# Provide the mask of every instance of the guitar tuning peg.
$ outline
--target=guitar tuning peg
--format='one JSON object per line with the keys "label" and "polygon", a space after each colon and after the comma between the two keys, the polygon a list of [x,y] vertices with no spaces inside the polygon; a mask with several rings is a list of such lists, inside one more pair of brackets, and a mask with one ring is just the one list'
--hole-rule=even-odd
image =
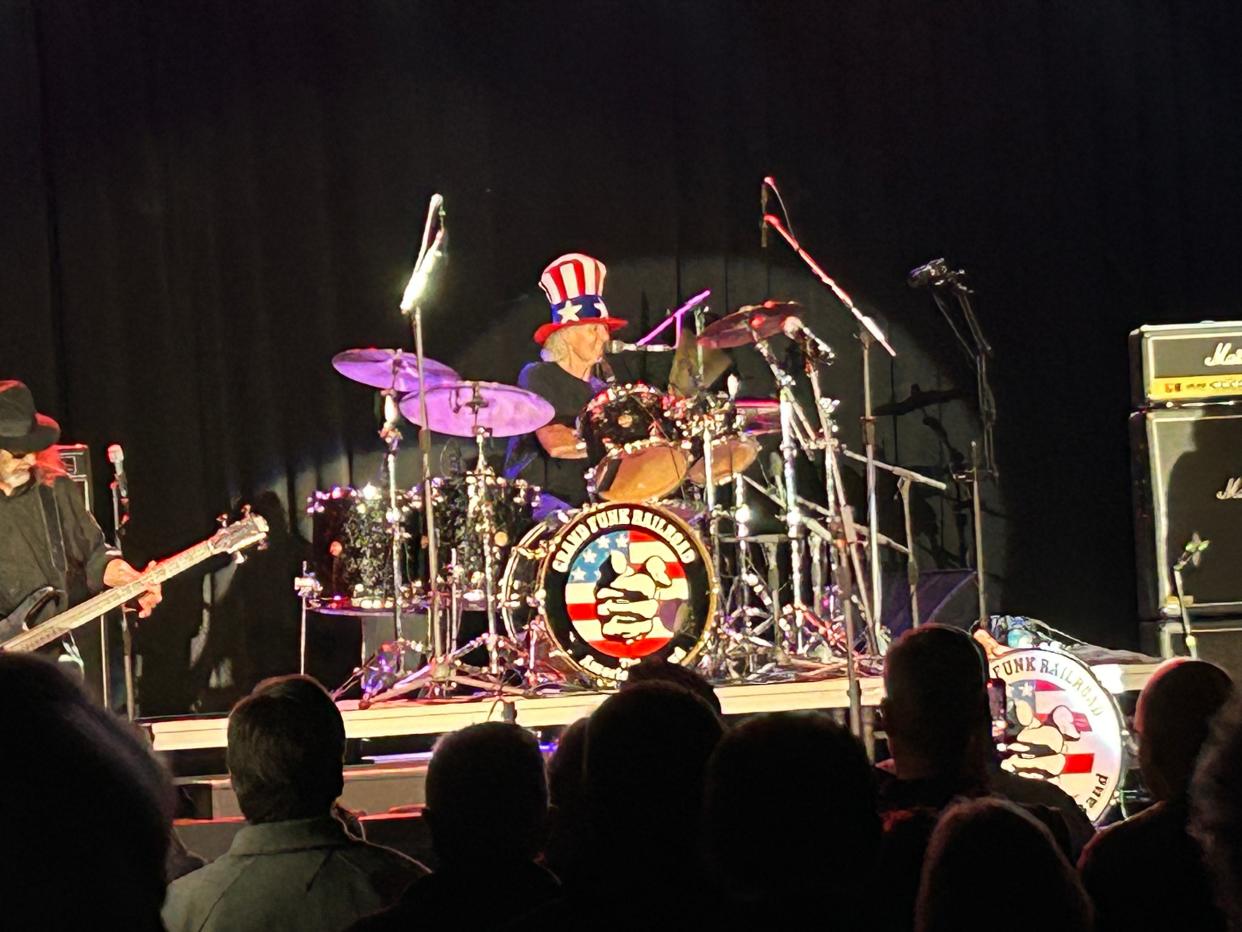
{"label": "guitar tuning peg", "polygon": [[250,518],[252,511],[250,504],[243,504],[241,508],[241,513],[244,518]]}
{"label": "guitar tuning peg", "polygon": [[233,555],[234,563],[238,565],[243,564],[247,559],[246,555],[243,552],[239,551]]}
{"label": "guitar tuning peg", "polygon": [[218,524],[222,527],[227,527],[229,519],[227,513],[222,513],[217,516],[216,520]]}

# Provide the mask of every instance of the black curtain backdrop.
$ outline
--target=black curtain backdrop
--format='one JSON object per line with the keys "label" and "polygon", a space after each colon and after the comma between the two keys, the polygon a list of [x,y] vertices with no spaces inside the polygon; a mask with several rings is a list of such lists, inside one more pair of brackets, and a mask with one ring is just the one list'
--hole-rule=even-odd
{"label": "black curtain backdrop", "polygon": [[[937,411],[960,454],[974,429],[970,376],[926,294],[905,289],[905,270],[938,254],[971,271],[984,328],[995,344],[1002,488],[993,497],[999,610],[1032,614],[1101,644],[1131,645],[1136,633],[1128,447],[1127,331],[1141,323],[1238,317],[1240,94],[1237,48],[1242,10],[1236,3],[598,2],[310,2],[6,0],[0,6],[0,186],[6,221],[0,229],[0,376],[25,379],[71,440],[91,443],[99,473],[107,442],[125,444],[134,502],[129,552],[134,563],[188,545],[211,531],[211,518],[244,498],[295,512],[267,552],[242,567],[170,583],[165,607],[141,632],[144,711],[171,712],[210,705],[211,671],[240,687],[296,663],[296,613],[289,582],[303,552],[300,504],[311,489],[367,478],[378,465],[373,397],[330,371],[329,356],[348,345],[410,345],[409,328],[394,309],[415,251],[427,196],[440,190],[447,200],[452,249],[427,305],[428,352],[469,376],[510,381],[534,350],[528,335],[547,313],[536,280],[548,259],[570,249],[591,252],[610,264],[608,305],[640,323],[706,286],[720,312],[777,292],[802,297],[843,355],[829,388],[845,399],[843,430],[856,437],[859,385],[848,323],[780,242],[761,255],[757,227],[759,178],[777,177],[803,243],[892,333],[902,358],[879,366],[879,402],[921,387],[965,387],[968,398]],[[944,474],[952,454],[917,413],[884,421],[884,456]],[[215,648],[191,641],[212,611]]]}

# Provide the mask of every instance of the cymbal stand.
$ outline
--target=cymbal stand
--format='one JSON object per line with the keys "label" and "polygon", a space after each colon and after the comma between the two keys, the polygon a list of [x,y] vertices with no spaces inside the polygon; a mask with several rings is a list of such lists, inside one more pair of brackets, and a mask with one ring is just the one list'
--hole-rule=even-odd
{"label": "cymbal stand", "polygon": [[[495,555],[494,550],[496,530],[494,524],[494,504],[490,499],[490,494],[484,491],[486,478],[494,474],[485,459],[485,445],[491,430],[476,424],[475,430],[478,458],[475,471],[480,480],[473,484],[474,491],[468,509],[482,508],[482,532],[479,536],[483,543],[484,567],[484,594],[486,607],[487,625],[486,639],[488,658],[488,676],[498,681],[502,674],[499,658],[500,641],[498,632]],[[476,409],[486,404],[479,397],[477,384],[474,398],[468,404]]]}
{"label": "cymbal stand", "polygon": [[806,251],[778,217],[766,213],[762,219],[763,224],[776,230],[815,275],[837,298],[855,318],[862,352],[864,386],[862,423],[867,464],[866,470],[869,561],[871,565],[871,640],[882,654],[887,648],[886,638],[879,628],[882,601],[882,575],[880,567],[875,459],[875,422],[872,403],[871,372],[871,351],[874,344],[880,345],[894,359],[896,353],[876,323],[859,309],[852,299],[818,264]]}
{"label": "cymbal stand", "polygon": [[[757,339],[755,345],[773,373],[778,389],[781,435],[780,450],[783,481],[781,485],[787,535],[791,550],[791,613],[800,619],[807,608],[803,600],[804,584],[802,563],[805,534],[797,493],[795,462],[799,444],[795,437],[796,428],[794,411],[796,404],[793,393],[794,380],[781,366],[765,340]],[[778,657],[787,657],[798,653],[798,626],[791,625],[783,613],[779,620],[776,640]]]}
{"label": "cymbal stand", "polygon": [[[819,374],[819,366],[807,355],[806,369],[812,389],[816,413],[821,425],[821,439],[823,447],[826,498],[832,532],[829,537],[829,562],[834,600],[839,597],[845,636],[844,646],[850,727],[855,736],[862,737],[861,693],[858,678],[856,653],[857,637],[852,599],[852,577],[860,579],[857,552],[850,544],[848,532],[850,515],[848,504],[844,500],[844,490],[839,478],[839,465],[836,455],[836,427],[831,418],[837,404],[823,395]],[[870,570],[878,575],[878,562],[873,560]],[[866,626],[873,633],[879,626],[877,621]],[[879,539],[872,539],[873,554]],[[829,617],[834,619],[837,614],[834,610]],[[875,610],[876,603],[872,601],[871,610]]]}
{"label": "cymbal stand", "polygon": [[394,628],[394,638],[404,640],[402,621],[404,602],[404,586],[402,566],[402,551],[406,536],[402,523],[402,516],[398,501],[398,492],[396,472],[398,451],[402,435],[397,425],[399,415],[395,386],[401,357],[399,352],[393,356],[393,386],[382,391],[384,415],[385,419],[379,435],[386,447],[385,460],[385,470],[388,504],[386,519],[389,528],[392,589],[392,613]]}
{"label": "cymbal stand", "polygon": [[[716,580],[720,579],[721,570],[719,538],[719,515],[717,511],[717,501],[713,457],[714,437],[713,433],[712,412],[709,410],[703,420],[703,428],[702,432],[704,473],[705,477],[704,496],[707,518],[708,549],[711,554]],[[693,308],[694,324],[696,336],[703,330],[704,315],[708,307],[697,303]],[[703,346],[696,341],[696,364],[695,383],[701,385],[703,373]]]}

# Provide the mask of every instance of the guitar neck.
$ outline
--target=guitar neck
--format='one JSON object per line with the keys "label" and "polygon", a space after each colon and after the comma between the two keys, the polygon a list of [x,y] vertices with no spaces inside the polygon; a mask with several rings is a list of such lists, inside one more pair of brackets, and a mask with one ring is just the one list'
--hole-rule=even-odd
{"label": "guitar neck", "polygon": [[1,650],[15,652],[29,652],[45,646],[84,624],[107,613],[138,597],[152,585],[164,582],[202,562],[217,553],[210,540],[206,540],[159,563],[131,582],[105,591],[0,645]]}

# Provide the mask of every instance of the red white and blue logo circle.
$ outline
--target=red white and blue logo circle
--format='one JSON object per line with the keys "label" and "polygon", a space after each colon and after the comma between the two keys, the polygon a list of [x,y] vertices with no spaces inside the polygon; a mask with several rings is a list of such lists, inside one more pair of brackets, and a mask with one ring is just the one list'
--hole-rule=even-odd
{"label": "red white and blue logo circle", "polygon": [[560,533],[545,579],[546,613],[557,640],[578,664],[602,680],[623,680],[627,669],[644,657],[658,655],[672,662],[689,662],[698,653],[716,604],[710,562],[700,540],[678,517],[654,505],[615,504],[586,511]]}

